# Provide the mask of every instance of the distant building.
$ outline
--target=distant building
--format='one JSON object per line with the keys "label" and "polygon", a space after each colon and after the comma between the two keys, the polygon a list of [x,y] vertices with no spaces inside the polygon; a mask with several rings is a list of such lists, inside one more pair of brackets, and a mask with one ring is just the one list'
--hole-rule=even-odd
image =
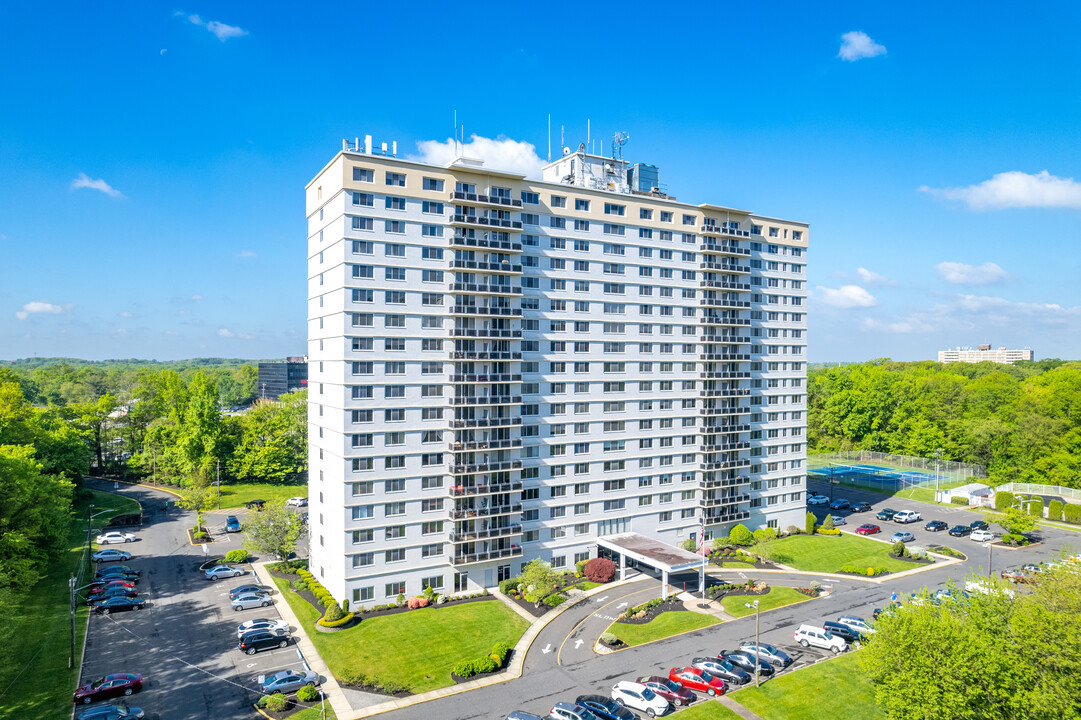
{"label": "distant building", "polygon": [[958,347],[957,349],[938,351],[938,362],[942,363],[961,362],[973,363],[984,362],[993,362],[1007,364],[1013,364],[1018,361],[1030,361],[1034,359],[1034,352],[1030,349],[1008,350],[1004,346],[994,350],[990,344],[980,345],[975,349]]}
{"label": "distant building", "polygon": [[259,362],[258,369],[259,397],[265,399],[276,399],[282,394],[296,390],[307,388],[308,368],[307,359],[304,355],[299,357],[289,357],[282,361]]}

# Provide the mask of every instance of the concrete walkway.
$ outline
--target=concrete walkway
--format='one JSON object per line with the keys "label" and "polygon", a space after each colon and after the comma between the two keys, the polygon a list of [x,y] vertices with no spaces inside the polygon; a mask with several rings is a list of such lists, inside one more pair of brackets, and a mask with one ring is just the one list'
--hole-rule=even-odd
{"label": "concrete walkway", "polygon": [[741,705],[733,699],[727,696],[720,696],[717,700],[745,720],[766,720],[745,707]]}

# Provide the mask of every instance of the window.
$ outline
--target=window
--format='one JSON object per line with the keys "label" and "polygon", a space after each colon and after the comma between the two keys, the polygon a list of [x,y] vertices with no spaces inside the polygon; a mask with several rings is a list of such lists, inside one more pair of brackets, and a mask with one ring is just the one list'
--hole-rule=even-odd
{"label": "window", "polygon": [[422,183],[422,189],[428,191],[443,192],[444,188],[444,180],[439,179],[424,177]]}
{"label": "window", "polygon": [[406,208],[406,200],[405,198],[390,196],[386,196],[385,201],[385,209],[398,210],[404,211]]}
{"label": "window", "polygon": [[444,256],[442,248],[437,248],[425,246],[426,247],[422,247],[422,258],[432,260],[442,260]]}
{"label": "window", "polygon": [[566,208],[566,197],[562,196],[552,195],[550,199],[550,203],[551,207],[556,208]]}
{"label": "window", "polygon": [[406,273],[404,268],[398,267],[385,267],[385,280],[391,280],[404,281],[406,278]]}
{"label": "window", "polygon": [[523,204],[539,204],[539,194],[535,192],[521,191],[521,197]]}
{"label": "window", "polygon": [[574,229],[577,231],[588,232],[590,228],[590,224],[588,220],[584,220],[574,219]]}
{"label": "window", "polygon": [[353,181],[358,182],[363,182],[374,183],[374,170],[358,167],[354,167],[352,172],[353,174]]}
{"label": "window", "polygon": [[645,208],[640,208],[640,219],[651,220],[653,219],[653,210]]}
{"label": "window", "polygon": [[590,200],[576,199],[575,202],[575,210],[582,211],[589,211],[590,205]]}
{"label": "window", "polygon": [[369,586],[370,587],[358,588],[354,588],[352,594],[354,605],[374,599],[374,588]]}
{"label": "window", "polygon": [[371,218],[351,217],[351,223],[352,229],[359,230],[372,231],[374,228],[373,219]]}
{"label": "window", "polygon": [[406,187],[406,177],[404,174],[388,172],[386,174],[386,185],[391,186]]}
{"label": "window", "polygon": [[367,553],[357,554],[352,556],[352,567],[357,568],[372,565],[374,562],[374,553]]}
{"label": "window", "polygon": [[369,207],[374,207],[374,194],[354,192],[352,195],[352,201],[354,206]]}
{"label": "window", "polygon": [[625,206],[611,203],[605,203],[604,208],[604,213],[608,215],[614,215],[623,216],[625,213]]}
{"label": "window", "polygon": [[399,595],[404,594],[406,589],[406,585],[404,581],[399,581],[397,582],[387,583],[385,586],[385,597],[389,598],[396,597]]}

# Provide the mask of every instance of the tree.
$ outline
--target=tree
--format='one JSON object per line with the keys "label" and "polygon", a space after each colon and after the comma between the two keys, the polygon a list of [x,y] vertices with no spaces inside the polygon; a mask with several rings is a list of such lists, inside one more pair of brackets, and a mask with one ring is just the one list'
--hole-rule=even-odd
{"label": "tree", "polygon": [[302,519],[285,507],[284,499],[267,503],[262,511],[249,513],[244,524],[245,532],[245,545],[249,551],[259,554],[271,555],[286,562],[293,552],[303,529]]}
{"label": "tree", "polygon": [[553,569],[549,563],[536,559],[526,565],[520,576],[520,581],[523,588],[523,596],[527,601],[533,602],[537,608],[545,598],[553,593],[561,577],[561,573]]}
{"label": "tree", "polygon": [[740,546],[751,546],[754,542],[754,537],[750,530],[742,524],[736,524],[731,530],[729,534],[729,539],[732,544]]}
{"label": "tree", "polygon": [[998,517],[987,515],[987,519],[1000,525],[1007,534],[1017,534],[1031,532],[1036,526],[1036,520],[1037,519],[1020,508],[1012,507],[1007,509],[1003,515]]}
{"label": "tree", "polygon": [[105,431],[111,415],[118,409],[118,401],[116,397],[108,392],[94,400],[71,405],[71,411],[78,420],[89,432],[89,437],[99,468],[104,469],[104,447],[106,440]]}
{"label": "tree", "polygon": [[831,514],[827,514],[823,522],[821,527],[826,530],[834,530],[834,522]]}
{"label": "tree", "polygon": [[805,518],[805,529],[808,534],[814,534],[815,528],[817,521],[816,517],[813,512],[807,511]]}
{"label": "tree", "polygon": [[237,479],[250,481],[283,483],[305,477],[307,469],[307,391],[298,391],[284,394],[276,401],[265,400],[259,401],[239,419],[240,427],[240,438],[233,457],[229,464],[229,470]]}

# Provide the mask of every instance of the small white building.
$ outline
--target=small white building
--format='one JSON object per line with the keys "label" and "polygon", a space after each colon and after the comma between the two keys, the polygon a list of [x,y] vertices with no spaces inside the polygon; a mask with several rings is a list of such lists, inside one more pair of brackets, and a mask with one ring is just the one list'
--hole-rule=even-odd
{"label": "small white building", "polygon": [[963,486],[940,492],[939,502],[952,502],[952,498],[957,497],[961,497],[965,498],[969,506],[977,506],[989,504],[991,498],[992,490],[989,486],[977,483],[970,483]]}

